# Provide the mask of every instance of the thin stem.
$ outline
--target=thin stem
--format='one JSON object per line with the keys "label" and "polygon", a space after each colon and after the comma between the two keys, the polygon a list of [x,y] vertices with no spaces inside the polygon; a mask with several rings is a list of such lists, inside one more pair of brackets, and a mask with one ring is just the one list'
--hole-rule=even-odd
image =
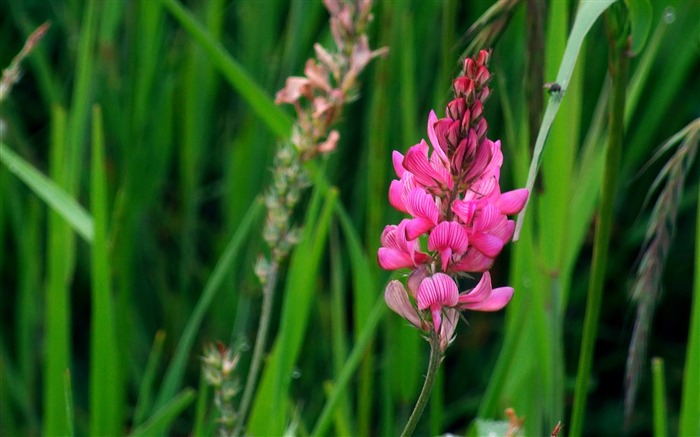
{"label": "thin stem", "polygon": [[[609,137],[606,151],[604,177],[601,196],[601,203],[596,226],[593,256],[587,299],[586,310],[575,390],[570,436],[578,437],[582,434],[591,369],[598,326],[609,247],[617,182],[622,155],[623,125],[626,91],[626,82],[629,59],[624,45],[619,43],[613,31],[611,36],[609,60],[613,91],[610,106],[610,116]],[[615,27],[609,23],[615,19],[610,17],[611,11],[608,11],[608,26]]]}
{"label": "thin stem", "polygon": [[433,330],[431,333],[429,341],[431,349],[428,369],[424,384],[413,411],[407,422],[403,431],[400,437],[407,437],[412,435],[432,392],[432,388],[442,360],[442,352],[440,346],[440,339],[438,334]]}
{"label": "thin stem", "polygon": [[262,307],[252,359],[244,391],[239,410],[237,414],[237,425],[233,435],[240,435],[243,430],[257,380],[264,352],[266,348],[266,342],[267,332],[270,325],[274,292],[277,282],[277,277],[279,266],[277,261],[273,259],[263,290],[263,296]]}

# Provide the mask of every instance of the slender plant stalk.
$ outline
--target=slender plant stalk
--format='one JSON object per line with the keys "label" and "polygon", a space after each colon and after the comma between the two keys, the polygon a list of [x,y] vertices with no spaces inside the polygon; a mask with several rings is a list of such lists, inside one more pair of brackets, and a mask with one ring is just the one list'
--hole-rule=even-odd
{"label": "slender plant stalk", "polygon": [[610,35],[609,67],[612,83],[612,96],[609,109],[610,118],[609,137],[606,151],[604,175],[601,198],[601,203],[596,226],[592,263],[581,347],[575,389],[570,436],[577,437],[582,434],[591,369],[598,326],[609,247],[616,187],[621,162],[626,91],[626,81],[629,62],[625,45],[619,43],[615,31],[611,32],[611,11],[607,11],[607,22]]}
{"label": "slender plant stalk", "polygon": [[401,434],[402,437],[407,437],[412,435],[429,400],[433,385],[442,360],[442,352],[440,346],[440,339],[438,334],[432,329],[429,341],[431,349],[428,369],[424,384],[413,411]]}
{"label": "slender plant stalk", "polygon": [[243,429],[256,385],[262,359],[266,346],[266,341],[268,329],[270,324],[274,294],[277,282],[279,266],[277,261],[273,259],[263,290],[263,298],[261,312],[253,354],[247,379],[239,410],[237,414],[237,424],[233,435],[240,435]]}
{"label": "slender plant stalk", "polygon": [[666,391],[664,373],[664,363],[663,359],[657,357],[652,359],[652,371],[653,393],[653,415],[654,437],[667,437],[668,421],[667,422],[668,413],[666,403]]}

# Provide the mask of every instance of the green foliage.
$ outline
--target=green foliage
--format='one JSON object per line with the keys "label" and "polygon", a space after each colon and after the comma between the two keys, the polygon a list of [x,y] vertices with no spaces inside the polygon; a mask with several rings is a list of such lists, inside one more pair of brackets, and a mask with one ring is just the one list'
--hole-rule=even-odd
{"label": "green foliage", "polygon": [[[0,326],[0,435],[119,435],[212,434],[217,414],[200,375],[200,355],[205,342],[252,342],[260,312],[260,286],[252,270],[263,246],[260,235],[264,205],[257,199],[267,186],[275,143],[291,134],[293,109],[274,105],[272,97],[290,75],[301,75],[314,43],[331,44],[327,14],[320,1],[75,1],[13,0],[0,4],[0,66],[5,67],[39,23],[51,20],[50,31],[22,64],[23,77],[1,104],[0,181],[0,286],[3,292]],[[491,138],[503,141],[502,189],[531,186],[531,199],[518,240],[493,268],[494,286],[512,285],[517,293],[504,314],[468,314],[446,356],[417,434],[502,432],[505,407],[524,418],[525,435],[546,435],[560,420],[568,433],[590,273],[594,218],[605,186],[604,171],[609,98],[608,41],[599,17],[612,3],[629,9],[632,57],[626,92],[620,174],[610,206],[610,240],[590,381],[577,389],[589,397],[582,431],[584,435],[622,434],[622,396],[625,353],[634,320],[627,294],[651,211],[644,204],[663,163],[649,162],[660,144],[698,116],[698,3],[681,0],[613,2],[548,2],[544,34],[544,78],[532,79],[527,71],[527,1],[517,4],[492,49],[493,93],[485,108]],[[418,332],[384,306],[383,291],[390,275],[376,267],[375,256],[383,226],[401,219],[385,200],[392,173],[391,150],[405,151],[423,137],[430,108],[442,116],[466,41],[461,36],[494,2],[380,1],[375,4],[369,34],[372,47],[389,46],[389,57],[376,60],[361,77],[360,95],[342,113],[338,151],[308,166],[312,184],[293,217],[302,227],[301,241],[280,271],[267,350],[247,429],[252,435],[281,434],[295,423],[297,434],[397,435],[404,427],[424,379],[429,349]],[[657,425],[672,436],[699,433],[700,241],[697,236],[698,162],[689,170],[649,343],[649,354],[664,359],[666,405],[662,407],[647,365],[629,435],[646,435]],[[530,103],[524,91],[556,80],[564,91],[548,95],[539,132],[529,132]],[[237,366],[238,380],[245,381],[252,344]]]}

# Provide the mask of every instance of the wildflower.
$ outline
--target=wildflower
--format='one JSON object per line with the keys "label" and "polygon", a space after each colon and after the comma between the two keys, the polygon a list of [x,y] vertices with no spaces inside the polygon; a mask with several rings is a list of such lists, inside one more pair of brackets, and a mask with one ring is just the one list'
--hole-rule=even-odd
{"label": "wildflower", "polygon": [[[476,57],[464,59],[462,75],[453,81],[454,98],[446,107],[446,117],[439,119],[432,110],[429,115],[427,129],[429,143],[423,140],[413,146],[403,155],[395,150],[392,155],[392,162],[398,179],[392,181],[388,192],[389,204],[410,216],[397,225],[388,225],[382,234],[378,260],[381,267],[388,270],[411,269],[406,289],[400,281],[391,281],[385,291],[385,299],[389,307],[419,329],[438,333],[443,351],[453,339],[460,310],[493,311],[502,309],[512,298],[513,289],[509,287],[492,288],[489,268],[513,235],[514,222],[507,217],[521,211],[529,195],[525,188],[501,193],[500,170],[503,160],[500,142],[487,139],[487,123],[483,116],[483,104],[490,94],[488,63],[491,53],[482,50]],[[469,273],[483,273],[478,283],[473,289],[460,293],[455,278]],[[421,250],[427,239],[427,251]]]}

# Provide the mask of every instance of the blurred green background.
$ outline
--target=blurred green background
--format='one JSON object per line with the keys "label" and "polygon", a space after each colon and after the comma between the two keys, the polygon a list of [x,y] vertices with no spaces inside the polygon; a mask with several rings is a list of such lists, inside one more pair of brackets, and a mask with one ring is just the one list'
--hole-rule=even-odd
{"label": "blurred green background", "polygon": [[[2,287],[0,425],[2,435],[61,434],[72,427],[77,435],[93,434],[96,421],[105,420],[105,428],[127,434],[188,387],[196,389],[201,400],[184,405],[168,428],[173,435],[190,434],[199,420],[211,432],[214,414],[200,377],[200,357],[205,342],[219,340],[227,344],[253,341],[260,308],[260,288],[252,267],[262,249],[260,213],[238,246],[235,259],[221,271],[217,291],[196,327],[188,353],[178,359],[175,351],[223,252],[270,179],[272,156],[280,137],[272,125],[287,126],[294,110],[260,115],[289,75],[300,75],[316,41],[331,47],[327,10],[318,1],[216,0],[183,2],[209,38],[223,48],[221,60],[204,47],[162,1],[4,0],[0,2],[0,65],[7,66],[36,26],[50,20],[52,28],[23,65],[24,75],[2,106],[2,143],[60,185],[93,215],[96,236],[89,244],[4,166],[0,166],[0,283]],[[502,419],[506,406],[525,416],[527,435],[547,434],[559,420],[568,424],[578,359],[591,255],[594,214],[601,182],[603,144],[606,136],[607,40],[600,20],[588,35],[547,144],[542,169],[521,240],[507,248],[492,271],[495,286],[514,285],[517,295],[504,313],[469,313],[447,355],[432,399],[417,434],[464,433],[475,416]],[[370,32],[371,47],[389,46],[389,56],[374,61],[363,75],[359,98],[347,107],[340,123],[341,144],[316,169],[338,192],[338,200],[350,221],[350,232],[334,214],[322,244],[322,256],[304,288],[311,291],[309,302],[285,302],[285,264],[273,314],[279,319],[285,305],[304,305],[305,322],[284,409],[301,436],[312,429],[347,353],[351,350],[390,276],[374,264],[382,228],[402,218],[385,200],[391,178],[391,150],[404,151],[424,137],[430,108],[442,116],[467,43],[466,31],[493,3],[488,1],[376,1]],[[585,428],[587,436],[622,433],[625,363],[636,311],[628,296],[652,208],[643,201],[669,153],[640,173],[660,144],[700,115],[700,2],[691,0],[651,1],[653,12],[649,41],[640,55],[632,59],[623,158]],[[505,159],[501,183],[503,191],[524,186],[536,132],[530,132],[527,117],[542,110],[526,89],[536,63],[543,67],[541,99],[549,99],[542,84],[554,80],[577,4],[561,0],[543,4],[543,48],[532,52],[525,1],[520,2],[492,45],[492,95],[486,107],[490,138],[502,140]],[[361,365],[342,397],[329,434],[398,435],[418,395],[427,363],[428,345],[400,318],[386,310]],[[664,358],[670,433],[676,436],[689,326],[697,217],[698,164],[688,172],[647,354]],[[647,359],[629,435],[649,435],[652,428],[651,376]],[[185,372],[165,389],[164,375],[177,359]],[[264,92],[252,95],[246,81],[230,71],[234,64]],[[103,133],[104,161],[95,158],[96,133]],[[295,217],[310,226],[306,196]],[[250,349],[243,351],[240,376],[243,381],[250,357]],[[104,360],[102,377],[89,371],[99,359]],[[274,320],[269,344],[283,334]],[[65,368],[70,369],[70,390],[66,391]],[[104,415],[94,412],[103,396]],[[354,237],[361,251],[352,253]]]}

